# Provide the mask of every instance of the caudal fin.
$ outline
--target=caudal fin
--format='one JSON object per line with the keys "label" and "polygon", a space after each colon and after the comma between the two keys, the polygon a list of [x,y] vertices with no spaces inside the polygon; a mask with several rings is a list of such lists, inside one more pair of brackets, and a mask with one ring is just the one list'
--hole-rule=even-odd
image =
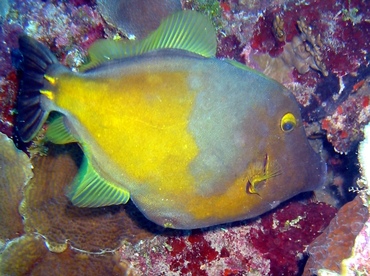
{"label": "caudal fin", "polygon": [[23,57],[20,67],[21,72],[20,77],[20,88],[17,100],[17,107],[16,130],[22,141],[27,142],[31,140],[38,132],[47,118],[49,111],[44,108],[42,102],[46,98],[40,92],[43,90],[47,90],[50,83],[45,79],[46,73],[52,65],[60,63],[48,48],[31,37],[25,36],[21,36],[19,39],[19,49]]}

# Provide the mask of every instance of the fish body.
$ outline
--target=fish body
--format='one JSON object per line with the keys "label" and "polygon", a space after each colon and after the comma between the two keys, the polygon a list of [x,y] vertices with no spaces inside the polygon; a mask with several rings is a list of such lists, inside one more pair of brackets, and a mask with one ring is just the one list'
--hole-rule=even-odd
{"label": "fish body", "polygon": [[[97,57],[84,72],[75,73],[60,65],[48,49],[30,38],[20,37],[20,49],[24,56],[23,68],[24,72],[19,99],[18,131],[25,141],[32,139],[52,110],[63,115],[50,124],[47,135],[53,143],[78,142],[82,147],[85,157],[78,175],[67,191],[67,195],[73,204],[83,207],[94,207],[125,203],[130,198],[147,218],[165,227],[188,229],[203,227],[254,217],[274,208],[280,203],[301,192],[312,190],[321,185],[326,173],[326,165],[312,149],[306,139],[299,108],[292,94],[281,85],[259,73],[232,61],[220,60],[206,54],[208,45],[204,45],[199,54],[186,44],[184,47],[153,47],[149,50],[143,50],[145,42],[129,46],[117,46],[107,61]],[[181,18],[181,22],[202,16],[194,12],[181,12],[171,19]],[[111,42],[101,42],[106,46]]]}

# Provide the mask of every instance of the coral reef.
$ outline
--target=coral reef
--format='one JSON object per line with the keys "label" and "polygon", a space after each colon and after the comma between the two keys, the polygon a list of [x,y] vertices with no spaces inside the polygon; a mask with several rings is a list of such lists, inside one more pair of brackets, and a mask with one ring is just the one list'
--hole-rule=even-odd
{"label": "coral reef", "polygon": [[36,263],[39,258],[47,253],[47,249],[44,244],[41,237],[23,236],[10,242],[2,253],[0,259],[0,271],[2,275],[25,275],[29,272],[31,267]]}
{"label": "coral reef", "polygon": [[[326,70],[326,66],[323,61],[323,55],[322,51],[323,45],[320,34],[315,37],[312,33],[312,28],[306,24],[305,20],[298,20],[297,25],[300,31],[300,38],[304,44],[304,49],[307,56],[311,60],[306,61],[312,69],[319,71],[325,76],[328,76],[328,71]],[[302,49],[301,54],[304,52]],[[296,38],[295,36],[292,41]]]}
{"label": "coral reef", "polygon": [[[66,186],[70,184],[77,172],[77,164],[82,155],[76,144],[71,146],[54,147],[50,146],[47,156],[36,156],[31,160],[34,167],[34,177],[24,189],[24,199],[19,210],[25,219],[25,228],[28,233],[38,233],[44,236],[50,250],[55,252],[62,251],[66,248],[67,242],[74,248],[81,250],[90,252],[111,251],[119,247],[121,240],[125,239],[126,241],[134,242],[146,237],[150,236],[150,232],[141,231],[136,223],[129,218],[125,211],[125,206],[115,206],[103,208],[79,208],[72,205],[65,196],[65,192]],[[148,235],[140,235],[140,233],[147,233]]]}
{"label": "coral reef", "polygon": [[[6,156],[17,156],[23,160],[8,140],[2,137],[7,146],[0,146],[0,160],[12,170],[11,177],[1,178],[2,204],[1,242],[4,247],[0,259],[0,274],[33,275],[47,275],[58,268],[61,274],[72,275],[119,275],[125,274],[158,275],[247,275],[298,275],[302,272],[306,257],[308,244],[322,232],[336,211],[325,203],[301,202],[297,199],[255,220],[192,231],[170,231],[159,228],[146,220],[132,204],[110,208],[81,210],[72,206],[64,196],[64,188],[74,176],[80,161],[80,152],[76,146],[50,147],[46,156],[38,156],[40,146],[18,145],[32,152],[35,177],[25,186],[28,176],[17,181],[13,177],[22,175]],[[261,71],[281,82],[292,90],[301,106],[306,127],[311,137],[319,137],[318,144],[324,135],[337,153],[326,152],[330,171],[335,176],[327,181],[343,186],[341,198],[348,199],[348,187],[364,196],[365,189],[361,183],[353,187],[357,173],[352,173],[352,179],[343,177],[348,163],[347,156],[353,154],[362,136],[362,129],[370,120],[370,70],[368,62],[370,26],[368,1],[286,1],[182,0],[183,8],[200,10],[212,17],[218,33],[218,46],[217,57],[235,59]],[[84,62],[87,48],[97,39],[123,33],[117,27],[106,24],[94,2],[87,0],[59,1],[24,1],[14,0],[6,10],[7,15],[2,18],[0,33],[0,132],[12,137],[15,100],[17,91],[17,77],[11,62],[17,63],[17,41],[13,38],[24,32],[47,44],[64,64],[76,68]],[[368,272],[369,240],[369,218],[362,202],[357,198],[343,207],[322,236],[309,246],[310,257],[306,267],[307,276],[324,268],[340,273],[346,271],[350,275]],[[17,212],[22,198],[21,215]],[[5,170],[2,164],[1,176]],[[7,184],[16,181],[17,185]]]}
{"label": "coral reef", "polygon": [[[329,166],[329,174],[333,177],[326,189],[335,196],[334,201],[329,199],[334,204],[352,197],[351,191],[362,189],[361,183],[356,187],[356,169],[353,158],[358,143],[362,138],[362,128],[370,121],[369,106],[370,92],[368,84],[369,78],[368,54],[370,47],[367,37],[370,31],[369,12],[369,3],[362,1],[315,1],[274,3],[259,10],[259,17],[255,17],[253,12],[248,12],[243,5],[254,5],[243,1],[224,1],[222,18],[223,32],[222,38],[232,37],[238,47],[233,49],[236,56],[240,53],[240,48],[244,47],[242,55],[246,64],[261,71],[281,82],[292,90],[301,105],[308,132],[311,137],[325,136],[339,155],[330,150],[326,153]],[[368,237],[366,225],[360,233],[358,251],[366,252]],[[218,56],[232,57],[229,46],[225,51],[220,46]],[[363,223],[363,218],[357,217],[358,222]],[[356,235],[352,235],[351,239],[352,245]],[[245,30],[253,30],[252,35]],[[356,272],[363,272],[360,268]],[[352,262],[351,267],[355,267]]]}
{"label": "coral reef", "polygon": [[[80,275],[77,273],[88,273],[88,275],[99,275],[104,272],[112,275],[117,270],[138,275],[156,275],[163,272],[185,275],[213,275],[221,271],[226,275],[234,275],[238,273],[258,273],[274,275],[281,271],[298,274],[300,261],[304,258],[305,247],[323,230],[335,213],[335,209],[322,203],[290,203],[254,221],[230,224],[209,229],[197,230],[191,232],[168,230],[164,230],[145,220],[132,205],[95,209],[82,209],[71,206],[64,195],[64,189],[76,172],[81,154],[76,145],[62,146],[49,146],[47,156],[35,156],[31,159],[34,166],[34,177],[24,188],[24,198],[20,210],[24,219],[26,234],[7,243],[0,261],[0,269],[3,273],[23,275],[37,275],[41,272],[45,273],[60,265],[67,275]],[[25,258],[20,258],[26,252],[33,252]],[[284,245],[277,243],[279,239]]]}
{"label": "coral reef", "polygon": [[346,204],[339,210],[337,215],[330,223],[328,227],[313,243],[309,245],[308,250],[310,256],[305,267],[304,274],[302,275],[316,275],[320,269],[325,269],[339,273],[341,272],[341,263],[343,259],[350,257],[353,245],[356,237],[360,232],[369,217],[369,212],[367,207],[363,205],[363,201],[359,195],[354,200]]}
{"label": "coral reef", "polygon": [[370,220],[368,220],[356,238],[354,247],[353,248],[351,257],[342,261],[342,273],[346,275],[352,275],[350,276],[361,275],[365,275],[369,274],[370,270],[369,258],[370,254]]}
{"label": "coral reef", "polygon": [[0,177],[0,196],[1,200],[0,215],[1,220],[0,227],[0,249],[2,248],[6,241],[18,237],[23,234],[23,226],[22,219],[18,211],[18,207],[23,197],[22,192],[23,187],[29,180],[33,176],[31,163],[25,153],[20,151],[14,146],[13,141],[4,134],[0,133],[0,168],[1,172]]}
{"label": "coral reef", "polygon": [[56,254],[49,251],[44,242],[42,236],[27,235],[19,238],[9,243],[0,258],[0,271],[1,275],[53,275],[57,272],[60,275],[69,275],[73,276],[84,275],[112,275],[116,276],[123,275],[133,275],[130,271],[128,263],[119,263],[118,257],[111,254],[101,255],[93,255],[74,251],[68,248],[62,253]]}
{"label": "coral reef", "polygon": [[120,250],[122,260],[128,260],[132,265],[134,270],[141,275],[157,275],[166,270],[168,275],[215,275],[219,274],[226,275],[244,275],[252,273],[259,275],[299,275],[300,268],[299,264],[305,259],[305,249],[314,238],[321,233],[337,211],[333,208],[321,203],[302,203],[294,202],[283,206],[274,212],[265,215],[260,219],[248,222],[230,224],[214,228],[184,232],[173,231],[171,235],[161,235],[149,240],[145,240],[135,245],[125,244]]}
{"label": "coral reef", "polygon": [[[365,83],[369,73],[367,69],[368,63],[366,53],[370,51],[370,46],[366,39],[370,32],[370,23],[366,18],[366,12],[369,6],[363,2],[349,2],[350,8],[346,8],[346,4],[333,1],[320,2],[309,1],[305,5],[289,3],[285,6],[274,6],[265,10],[254,26],[254,34],[250,41],[250,44],[246,43],[243,53],[246,63],[283,83],[292,90],[303,109],[304,119],[308,122],[323,120],[323,129],[327,130],[327,137],[338,152],[347,153],[361,140],[361,129],[370,119],[362,110],[366,104],[366,100],[358,99],[349,103],[341,118],[345,121],[341,124],[337,123],[335,111],[339,106],[349,98],[353,86]],[[362,113],[360,120],[365,124],[352,124],[355,115]],[[278,27],[280,33],[284,34],[285,40],[283,41],[275,36]],[[351,10],[352,16],[348,16],[348,10]],[[352,15],[356,10],[356,17]],[[370,92],[363,93],[369,96]],[[327,127],[329,121],[331,126]]]}
{"label": "coral reef", "polygon": [[[156,227],[142,217],[134,206],[130,205],[93,209],[76,208],[70,204],[64,194],[65,187],[70,183],[76,173],[81,153],[77,145],[61,146],[49,146],[47,156],[34,155],[32,159],[34,177],[29,182],[28,179],[32,176],[31,163],[26,155],[15,148],[11,140],[2,134],[0,159],[2,172],[1,187],[1,192],[8,194],[2,202],[1,219],[1,241],[5,247],[1,253],[0,264],[0,272],[4,275],[38,275],[42,272],[46,275],[56,267],[62,265],[66,275],[101,275],[104,271],[109,275],[122,275],[123,272],[113,274],[114,270],[125,271],[129,274],[129,264],[123,261],[119,263],[119,257],[115,252],[120,246],[122,241],[129,242],[134,244],[141,240],[153,238]],[[27,254],[27,258],[19,257]]]}
{"label": "coral reef", "polygon": [[5,76],[0,76],[0,132],[5,134],[10,137],[13,132],[13,128],[15,109],[15,101],[16,95],[18,88],[17,77],[15,71],[11,71]]}
{"label": "coral reef", "polygon": [[[347,100],[336,109],[334,113],[326,118],[322,122],[322,129],[327,130],[327,138],[333,145],[336,151],[342,153],[348,153],[362,137],[360,130],[368,121],[368,114],[370,109],[368,103],[369,99],[369,95],[351,95]],[[364,119],[365,117],[365,121],[361,121]]]}
{"label": "coral reef", "polygon": [[358,187],[352,190],[357,194],[355,199],[340,209],[336,218],[330,224],[322,236],[318,238],[309,246],[308,251],[313,254],[309,259],[305,268],[305,275],[349,275],[353,276],[358,275],[368,275],[370,271],[369,261],[370,251],[370,231],[369,202],[370,196],[369,187],[370,171],[368,154],[369,150],[370,125],[365,126],[365,140],[361,142],[358,153],[361,169],[362,177],[358,179]]}
{"label": "coral reef", "polygon": [[327,226],[327,223],[336,215],[336,210],[322,203],[315,203],[303,204],[291,203],[283,209],[278,211],[262,220],[262,228],[251,230],[252,244],[266,257],[271,261],[271,275],[278,275],[283,272],[287,275],[299,275],[299,267],[296,260],[303,262],[305,250],[314,238],[321,234],[323,229]]}
{"label": "coral reef", "polygon": [[368,76],[366,79],[362,79],[354,84],[347,99],[338,106],[333,113],[322,120],[322,129],[326,130],[327,134],[327,139],[333,144],[334,148],[337,152],[346,153],[353,149],[357,142],[362,139],[362,132],[360,131],[370,120],[370,88],[368,83],[370,79]]}
{"label": "coral reef", "polygon": [[[310,68],[321,72],[324,76],[328,76],[328,72],[325,64],[323,61],[323,50],[324,46],[321,40],[320,34],[314,35],[312,27],[308,25],[306,21],[302,18],[296,21],[299,32],[300,33],[292,37],[291,41],[287,41],[286,28],[284,28],[284,23],[283,16],[276,13],[274,18],[271,23],[271,18],[274,13],[268,14],[268,17],[261,20],[259,20],[261,27],[255,34],[251,42],[252,49],[258,51],[247,58],[261,60],[259,57],[259,52],[264,53],[268,52],[268,57],[273,58],[280,57],[288,68],[295,68],[301,75],[309,72]],[[274,36],[269,33],[269,40],[275,39],[275,43],[266,44],[266,35],[267,27],[271,29]],[[268,67],[266,63],[259,62],[260,66]]]}
{"label": "coral reef", "polygon": [[370,188],[369,190],[370,182],[370,161],[368,153],[370,152],[370,124],[367,124],[364,129],[364,134],[365,138],[364,139],[361,143],[358,150],[358,157],[360,164],[360,168],[362,176],[359,182],[363,182],[362,186],[367,189],[366,194],[368,195],[368,199],[370,199]]}
{"label": "coral reef", "polygon": [[[329,71],[336,73],[342,76],[351,72],[355,72],[359,67],[361,60],[366,54],[360,51],[369,47],[368,43],[366,43],[366,35],[369,30],[369,24],[363,15],[366,13],[368,7],[366,3],[358,1],[350,3],[356,6],[358,13],[358,19],[356,23],[346,20],[342,17],[345,9],[345,3],[337,3],[333,0],[324,2],[310,1],[298,4],[291,2],[285,5],[271,6],[266,8],[254,28],[254,33],[251,43],[252,48],[259,52],[269,53],[272,56],[276,56],[276,53],[281,53],[284,44],[277,43],[275,38],[271,29],[277,14],[281,20],[290,24],[284,24],[285,42],[288,43],[292,41],[295,36],[301,36],[302,40],[308,42],[306,50],[320,56],[326,65]],[[318,49],[322,47],[325,51]],[[323,43],[316,43],[319,41]]]}
{"label": "coral reef", "polygon": [[[222,29],[220,37],[220,45],[230,36],[237,47],[219,47],[218,56],[230,57],[238,56],[234,59],[240,60],[240,48],[243,48],[242,54],[245,63],[251,67],[261,71],[287,86],[294,94],[301,105],[305,122],[309,123],[322,121],[326,128],[329,121],[331,125],[327,129],[327,138],[340,153],[348,153],[361,139],[361,129],[370,120],[368,113],[362,111],[363,107],[359,103],[366,105],[366,100],[358,99],[350,103],[341,117],[345,120],[346,116],[351,118],[362,112],[361,120],[364,124],[351,125],[351,120],[341,123],[336,123],[335,114],[336,109],[351,96],[352,87],[364,83],[369,75],[367,54],[370,50],[370,44],[366,38],[370,33],[370,23],[368,19],[369,4],[362,1],[308,1],[297,3],[291,1],[272,3],[268,5],[252,3],[241,1],[223,1],[221,20]],[[345,134],[349,135],[343,139]]]}
{"label": "coral reef", "polygon": [[[103,272],[113,275],[110,269],[145,275],[156,275],[162,272],[198,275],[213,275],[221,270],[227,275],[238,273],[256,272],[263,273],[282,271],[298,273],[299,265],[297,258],[304,258],[304,250],[311,240],[322,231],[335,213],[335,209],[321,203],[290,203],[256,221],[231,224],[220,227],[189,232],[163,229],[147,221],[132,204],[98,209],[83,209],[71,206],[64,194],[64,190],[76,173],[81,153],[76,145],[60,146],[49,145],[46,157],[35,155],[32,159],[34,170],[34,176],[24,188],[24,198],[20,208],[24,221],[26,234],[7,243],[0,261],[0,272],[37,275],[62,264],[65,272],[69,275],[77,275],[83,273],[95,274],[89,271]],[[284,244],[284,254],[276,255],[275,251],[282,252],[281,244],[275,241],[280,239]],[[34,252],[26,258],[20,258],[25,252]],[[13,218],[14,214],[8,214]]]}
{"label": "coral reef", "polygon": [[[365,275],[370,273],[370,265],[369,261],[370,251],[370,216],[364,226],[356,238],[351,257],[342,261],[342,272],[348,275]],[[363,200],[365,206],[369,208],[370,198],[370,191],[369,187],[370,183],[370,161],[369,157],[370,147],[370,123],[364,128],[365,139],[361,143],[359,147],[358,154],[358,158],[361,166],[361,170],[362,176],[358,181],[360,190],[358,191]]]}
{"label": "coral reef", "polygon": [[13,0],[11,4],[7,20],[1,23],[0,34],[0,61],[1,65],[0,72],[0,131],[10,136],[12,135],[14,111],[14,102],[18,84],[12,63],[16,63],[17,55],[14,51],[12,56],[12,50],[18,48],[16,36],[17,38],[21,33],[25,33],[42,41],[56,51],[62,63],[74,67],[82,64],[88,48],[96,39],[103,37],[104,24],[102,19],[98,12],[89,5],[84,4],[78,5],[71,1],[25,1]]}

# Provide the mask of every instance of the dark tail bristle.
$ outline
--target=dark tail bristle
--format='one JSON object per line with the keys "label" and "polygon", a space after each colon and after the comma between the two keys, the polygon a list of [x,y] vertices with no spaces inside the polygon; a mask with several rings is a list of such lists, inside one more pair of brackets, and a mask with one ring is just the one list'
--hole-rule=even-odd
{"label": "dark tail bristle", "polygon": [[59,62],[58,61],[48,48],[31,37],[25,36],[19,36],[19,49],[22,55],[22,60],[20,66],[20,89],[18,94],[17,105],[16,132],[23,142],[28,142],[36,135],[46,120],[49,112],[43,109],[41,103],[42,95],[40,94],[40,90],[44,89],[45,81],[44,76],[50,66]]}

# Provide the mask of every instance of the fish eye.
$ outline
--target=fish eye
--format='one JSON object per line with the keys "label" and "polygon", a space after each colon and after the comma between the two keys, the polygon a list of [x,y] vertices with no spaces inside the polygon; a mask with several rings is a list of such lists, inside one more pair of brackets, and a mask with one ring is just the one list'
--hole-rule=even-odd
{"label": "fish eye", "polygon": [[284,115],[281,120],[280,126],[283,131],[287,133],[292,131],[296,125],[296,120],[295,116],[291,113],[289,112]]}

